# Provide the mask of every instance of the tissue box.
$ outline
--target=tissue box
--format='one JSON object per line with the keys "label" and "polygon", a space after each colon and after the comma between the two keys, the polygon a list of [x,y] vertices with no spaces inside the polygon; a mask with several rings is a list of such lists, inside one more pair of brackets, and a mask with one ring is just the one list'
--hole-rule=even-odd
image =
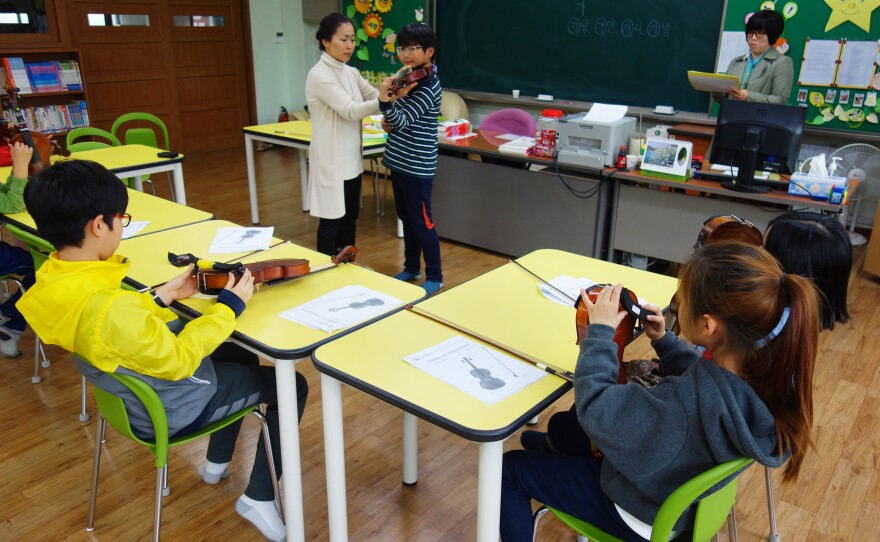
{"label": "tissue box", "polygon": [[824,200],[828,199],[830,193],[833,188],[838,187],[846,189],[847,185],[847,181],[846,177],[836,176],[812,176],[802,173],[796,173],[791,176],[788,192],[791,195],[804,196],[819,200]]}
{"label": "tissue box", "polygon": [[450,138],[468,134],[471,130],[470,122],[466,119],[458,119],[454,121],[443,121],[438,124],[438,136],[442,138]]}

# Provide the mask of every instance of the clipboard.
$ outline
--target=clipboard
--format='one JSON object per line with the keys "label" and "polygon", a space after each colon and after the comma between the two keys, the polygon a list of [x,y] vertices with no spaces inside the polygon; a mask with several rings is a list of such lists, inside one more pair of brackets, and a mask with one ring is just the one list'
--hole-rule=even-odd
{"label": "clipboard", "polygon": [[722,74],[689,70],[688,72],[688,80],[695,90],[707,92],[727,93],[731,87],[738,89],[740,88],[740,82],[738,77],[734,75]]}

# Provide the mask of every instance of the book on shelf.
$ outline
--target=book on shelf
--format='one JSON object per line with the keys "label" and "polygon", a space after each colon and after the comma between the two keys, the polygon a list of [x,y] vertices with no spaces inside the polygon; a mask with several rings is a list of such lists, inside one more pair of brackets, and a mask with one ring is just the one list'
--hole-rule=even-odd
{"label": "book on shelf", "polygon": [[20,94],[31,94],[35,92],[29,79],[25,63],[21,57],[4,57],[2,60],[7,82],[19,88]]}
{"label": "book on shelf", "polygon": [[63,91],[73,91],[82,90],[82,82],[78,62],[74,60],[64,61],[56,62],[56,68]]}
{"label": "book on shelf", "polygon": [[26,69],[32,85],[36,93],[54,92],[58,92],[62,91],[62,86],[59,79],[55,61],[47,61],[45,62],[32,62],[26,64]]}

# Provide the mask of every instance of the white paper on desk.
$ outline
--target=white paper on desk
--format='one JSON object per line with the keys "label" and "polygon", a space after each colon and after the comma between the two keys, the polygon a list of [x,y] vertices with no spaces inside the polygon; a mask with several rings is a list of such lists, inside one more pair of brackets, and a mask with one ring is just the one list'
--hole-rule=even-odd
{"label": "white paper on desk", "polygon": [[255,251],[268,249],[271,243],[274,227],[219,227],[214,239],[209,249],[209,253],[235,253]]}
{"label": "white paper on desk", "polygon": [[149,225],[150,221],[131,221],[129,225],[123,228],[122,239],[127,239],[135,235]]}
{"label": "white paper on desk", "polygon": [[515,140],[521,137],[523,137],[519,135],[510,133],[506,133],[501,135],[495,136],[498,140],[499,139],[510,141]]}
{"label": "white paper on desk", "polygon": [[283,318],[329,333],[339,329],[347,328],[380,315],[402,305],[402,301],[386,294],[357,285],[349,285],[328,293],[298,306],[278,314]]}
{"label": "white paper on desk", "polygon": [[[584,277],[576,278],[566,275],[561,275],[548,281],[551,285],[560,290],[575,300],[581,296],[581,289],[586,289],[598,283],[590,279]],[[559,292],[543,283],[538,283],[537,285],[542,294],[548,299],[567,306],[572,307],[574,302],[570,299],[563,297]],[[650,302],[637,295],[638,302],[641,306]]]}
{"label": "white paper on desk", "polygon": [[526,362],[512,357],[462,336],[458,335],[443,342],[402,358],[409,364],[487,404],[492,405],[508,397],[549,374]]}
{"label": "white paper on desk", "polygon": [[586,115],[584,120],[590,122],[602,122],[606,123],[615,122],[621,119],[626,115],[628,108],[624,105],[617,105],[598,103],[594,103],[593,105]]}
{"label": "white paper on desk", "polygon": [[458,135],[448,137],[444,137],[438,138],[446,141],[455,141],[472,137],[479,135],[473,132],[469,132],[469,133]]}

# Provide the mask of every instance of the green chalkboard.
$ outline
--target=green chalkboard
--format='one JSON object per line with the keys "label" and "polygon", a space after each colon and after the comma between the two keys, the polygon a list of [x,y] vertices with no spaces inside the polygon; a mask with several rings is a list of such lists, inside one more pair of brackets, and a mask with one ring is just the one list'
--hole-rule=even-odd
{"label": "green chalkboard", "polygon": [[708,112],[709,96],[693,89],[687,81],[686,70],[713,71],[722,21],[724,0],[622,0],[602,2],[583,0],[443,0],[438,2],[435,17],[439,40],[438,64],[443,87],[508,94],[517,88],[524,95],[550,94],[559,99],[623,104],[647,107],[670,104],[680,111]]}
{"label": "green chalkboard", "polygon": [[[869,93],[880,93],[872,88],[840,88],[799,84],[803,56],[807,39],[826,40],[876,41],[880,34],[880,9],[867,2],[845,6],[843,2],[833,2],[834,8],[823,1],[803,1],[777,0],[774,7],[787,18],[783,37],[788,48],[786,53],[794,63],[794,82],[788,104],[808,107],[807,124],[817,128],[859,132],[880,133],[880,123],[875,122],[880,115],[880,99],[875,106],[865,105],[873,101],[865,99]],[[765,7],[775,3],[756,0],[729,0],[725,19],[724,30],[730,32],[744,32],[746,15]],[[836,115],[822,115],[822,110],[844,112],[847,120],[842,120]],[[822,101],[811,103],[810,96],[814,92],[822,96]],[[722,71],[727,66],[718,66]]]}

